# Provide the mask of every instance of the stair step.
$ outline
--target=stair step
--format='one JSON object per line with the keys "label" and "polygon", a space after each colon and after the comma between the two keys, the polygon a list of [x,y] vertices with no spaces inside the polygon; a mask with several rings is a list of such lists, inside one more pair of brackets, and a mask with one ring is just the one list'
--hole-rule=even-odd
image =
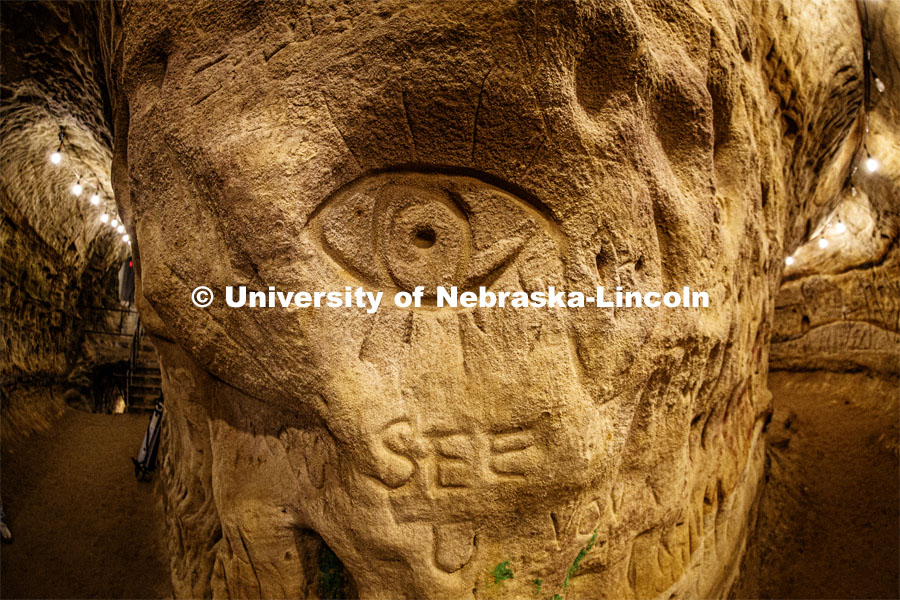
{"label": "stair step", "polygon": [[134,371],[132,374],[132,380],[147,381],[161,382],[161,375],[159,372],[147,371]]}
{"label": "stair step", "polygon": [[154,395],[140,396],[132,396],[130,399],[130,406],[154,406],[156,402],[159,397],[159,393]]}
{"label": "stair step", "polygon": [[156,381],[132,380],[132,389],[161,389],[161,382]]}
{"label": "stair step", "polygon": [[136,380],[132,379],[132,389],[161,389],[161,382],[157,381],[149,380]]}
{"label": "stair step", "polygon": [[131,391],[133,395],[147,392],[148,390],[158,394],[162,390],[161,386],[157,383],[149,382],[144,383],[140,382],[132,383]]}

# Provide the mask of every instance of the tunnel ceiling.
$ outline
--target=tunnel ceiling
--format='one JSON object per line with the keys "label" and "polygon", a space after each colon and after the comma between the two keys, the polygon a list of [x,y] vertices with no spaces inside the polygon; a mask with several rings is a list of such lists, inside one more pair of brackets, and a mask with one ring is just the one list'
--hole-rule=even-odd
{"label": "tunnel ceiling", "polygon": [[[101,87],[96,19],[87,6],[74,3],[56,3],[4,2],[2,8],[2,99],[0,141],[3,210],[7,219],[31,229],[68,265],[82,265],[98,252],[112,258],[125,256],[129,250],[114,230],[100,222],[100,213],[116,213],[110,182],[111,136],[107,121],[106,97]],[[50,162],[50,155],[57,147],[60,128],[65,132],[62,159],[58,166]],[[80,179],[84,189],[80,196],[75,196],[70,189]],[[95,192],[102,198],[99,206],[92,206],[89,199]]]}
{"label": "tunnel ceiling", "polygon": [[[870,54],[869,108],[868,134],[860,151],[861,160],[856,171],[842,190],[837,208],[812,227],[810,232],[793,255],[794,263],[785,269],[785,278],[793,279],[818,273],[838,273],[862,265],[881,262],[896,246],[900,216],[900,89],[900,35],[900,2],[858,2],[864,31],[868,31]],[[879,161],[879,169],[873,173],[867,170],[864,160],[868,153]],[[820,247],[821,238],[828,240],[825,248]]]}

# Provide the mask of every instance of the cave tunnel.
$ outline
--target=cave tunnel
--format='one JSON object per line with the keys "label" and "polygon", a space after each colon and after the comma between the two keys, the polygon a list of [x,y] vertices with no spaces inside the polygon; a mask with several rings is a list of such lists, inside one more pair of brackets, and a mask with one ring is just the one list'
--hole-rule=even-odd
{"label": "cave tunnel", "polygon": [[538,0],[122,2],[0,2],[0,312],[2,323],[2,409],[0,413],[1,598],[529,598],[533,599],[900,598],[900,249],[900,0]]}

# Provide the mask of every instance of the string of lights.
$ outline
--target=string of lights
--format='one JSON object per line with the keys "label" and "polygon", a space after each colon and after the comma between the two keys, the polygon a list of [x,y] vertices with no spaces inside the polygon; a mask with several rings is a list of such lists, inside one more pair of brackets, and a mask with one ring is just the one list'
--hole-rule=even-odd
{"label": "string of lights", "polygon": [[[66,144],[66,136],[64,128],[60,125],[58,136],[59,143],[56,149],[50,154],[49,159],[52,164],[58,166],[63,166],[64,158],[75,179],[70,191],[74,196],[81,197],[84,192],[87,181],[75,168],[71,146]],[[113,228],[117,234],[121,236],[121,240],[130,246],[131,244],[129,235],[125,231],[125,227],[120,222],[114,211],[111,216],[107,210],[98,215],[100,222]],[[97,186],[90,186],[94,188],[88,200],[92,206],[99,207],[103,201],[101,194],[102,190]]]}
{"label": "string of lights", "polygon": [[[860,162],[871,175],[880,169],[880,162],[870,152],[868,146],[868,140],[871,104],[871,87],[873,83],[876,90],[880,93],[884,93],[886,86],[871,67],[871,46],[867,0],[859,0],[862,7],[860,14],[863,51],[864,98],[860,108],[864,113],[864,129],[862,139],[856,155],[860,157],[863,151],[866,158]],[[830,244],[828,236],[841,235],[847,232],[847,227],[834,211],[827,219],[825,225],[819,232],[814,234],[811,240],[818,238],[817,244],[820,249],[826,249]],[[853,164],[843,189],[849,188],[851,197],[857,197],[856,187],[853,182],[858,170],[858,164]],[[792,266],[795,262],[795,258],[788,255],[785,259],[785,266]]]}

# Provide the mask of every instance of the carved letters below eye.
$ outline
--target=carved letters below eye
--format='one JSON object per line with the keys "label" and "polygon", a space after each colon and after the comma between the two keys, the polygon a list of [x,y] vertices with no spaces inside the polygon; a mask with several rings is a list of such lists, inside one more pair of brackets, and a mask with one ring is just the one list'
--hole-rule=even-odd
{"label": "carved letters below eye", "polygon": [[375,451],[378,458],[377,479],[393,491],[390,497],[396,518],[400,521],[433,520],[438,514],[443,522],[471,518],[468,497],[474,501],[483,493],[504,486],[519,486],[528,476],[538,474],[543,453],[533,428],[519,428],[511,431],[491,432],[441,429],[422,432],[418,431],[406,420],[387,426],[377,442],[381,447]]}

